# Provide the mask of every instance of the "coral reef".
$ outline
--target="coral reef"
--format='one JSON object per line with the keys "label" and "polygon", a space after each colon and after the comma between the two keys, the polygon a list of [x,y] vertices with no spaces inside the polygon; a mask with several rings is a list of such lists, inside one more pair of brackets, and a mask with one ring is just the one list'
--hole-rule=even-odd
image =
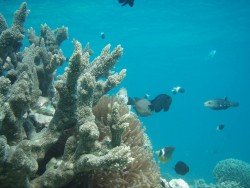
{"label": "coral reef", "polygon": [[250,187],[250,164],[247,163],[243,161],[235,159],[226,159],[221,161],[214,167],[213,174],[218,184],[220,184],[222,188],[224,186],[223,183],[227,182],[228,185],[231,182],[234,186],[236,183],[238,187]]}
{"label": "coral reef", "polygon": [[74,51],[69,60],[69,64],[63,75],[55,79],[55,71],[65,60],[59,45],[67,38],[67,28],[63,27],[55,30],[50,29],[46,24],[41,26],[41,35],[37,36],[31,27],[28,38],[31,44],[22,51],[21,47],[25,32],[23,27],[28,11],[26,3],[22,3],[19,9],[15,12],[12,26],[9,29],[4,18],[0,13],[0,183],[1,187],[85,187],[160,187],[160,179],[159,170],[153,161],[150,144],[136,116],[130,113],[126,104],[117,96],[111,98],[104,95],[119,84],[127,74],[125,69],[118,72],[111,71],[124,51],[120,45],[110,52],[110,45],[105,46],[100,55],[90,62],[90,49],[84,50],[79,42],[74,40]]}

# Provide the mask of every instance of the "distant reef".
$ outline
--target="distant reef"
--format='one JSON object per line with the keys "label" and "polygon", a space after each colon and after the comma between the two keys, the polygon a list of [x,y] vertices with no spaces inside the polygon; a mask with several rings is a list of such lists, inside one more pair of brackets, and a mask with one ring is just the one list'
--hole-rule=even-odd
{"label": "distant reef", "polygon": [[[41,25],[40,35],[36,35],[34,29],[25,30],[24,24],[29,12],[26,3],[22,3],[19,9],[15,12],[12,25],[8,25],[3,15],[0,12],[0,182],[1,188],[24,187],[38,188],[75,187],[106,187],[110,188],[115,187],[161,187],[159,170],[154,161],[150,142],[136,115],[130,112],[128,107],[118,95],[108,96],[107,93],[121,83],[127,73],[125,69],[115,73],[113,69],[123,52],[123,48],[119,45],[112,50],[110,45],[105,46],[100,55],[90,62],[91,49],[87,45],[84,49],[79,41],[73,40],[74,50],[63,75],[56,77],[55,73],[58,67],[62,65],[66,59],[60,47],[61,43],[68,38],[68,29],[63,27],[52,30],[47,24]],[[21,49],[23,40],[26,34],[30,43],[27,47]]]}

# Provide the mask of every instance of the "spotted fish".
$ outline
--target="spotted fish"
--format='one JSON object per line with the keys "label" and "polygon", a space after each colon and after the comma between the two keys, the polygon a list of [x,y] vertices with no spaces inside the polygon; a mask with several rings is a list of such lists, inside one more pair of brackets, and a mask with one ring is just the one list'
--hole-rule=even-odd
{"label": "spotted fish", "polygon": [[209,100],[204,103],[204,106],[214,110],[225,110],[231,107],[237,107],[240,105],[238,104],[240,103],[236,102],[229,101],[227,97],[223,98],[225,99],[215,99]]}

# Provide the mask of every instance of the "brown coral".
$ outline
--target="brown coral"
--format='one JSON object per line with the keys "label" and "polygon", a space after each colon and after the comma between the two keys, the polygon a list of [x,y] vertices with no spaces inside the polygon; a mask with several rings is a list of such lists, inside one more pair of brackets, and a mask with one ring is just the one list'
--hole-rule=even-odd
{"label": "brown coral", "polygon": [[160,177],[159,170],[154,161],[151,150],[148,146],[146,135],[142,127],[140,122],[134,114],[129,113],[129,108],[117,97],[103,96],[97,104],[93,109],[93,113],[94,113],[99,130],[101,136],[100,137],[104,143],[108,139],[112,139],[109,127],[108,120],[109,115],[112,111],[112,106],[117,103],[120,105],[119,110],[120,116],[127,114],[130,114],[126,118],[126,122],[130,125],[126,127],[122,137],[122,144],[129,146],[131,150],[131,154],[134,159],[125,169],[118,171],[105,171],[94,173],[92,179],[94,183],[93,187],[110,187],[108,188],[117,187],[121,188],[134,187],[160,187]]}

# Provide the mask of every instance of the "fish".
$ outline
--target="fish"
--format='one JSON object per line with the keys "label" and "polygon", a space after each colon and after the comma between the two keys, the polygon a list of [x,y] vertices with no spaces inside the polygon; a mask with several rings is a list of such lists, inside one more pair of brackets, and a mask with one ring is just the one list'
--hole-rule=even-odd
{"label": "fish", "polygon": [[127,4],[131,7],[133,7],[134,3],[134,0],[118,0],[121,5],[122,3],[122,6],[125,6]]}
{"label": "fish", "polygon": [[149,116],[153,114],[153,112],[149,106],[153,105],[152,104],[150,100],[146,97],[142,98],[139,98],[135,97],[134,99],[130,97],[128,99],[127,105],[132,105],[135,110],[137,114],[138,115],[142,117],[144,117]]}
{"label": "fish", "polygon": [[216,50],[213,50],[209,51],[209,52],[205,59],[206,61],[210,61],[213,60],[217,52]]}
{"label": "fish", "polygon": [[175,149],[175,147],[169,146],[162,148],[161,150],[157,151],[156,152],[157,155],[159,160],[163,163],[167,163],[172,157],[172,155]]}
{"label": "fish", "polygon": [[223,98],[225,99],[215,99],[209,100],[205,102],[204,101],[204,106],[209,108],[213,110],[225,110],[231,107],[237,107],[240,105],[238,104],[240,103],[236,102],[229,101],[227,97]]}
{"label": "fish", "polygon": [[213,58],[215,55],[217,51],[215,50],[211,50],[208,55],[210,58]]}
{"label": "fish", "polygon": [[223,124],[219,124],[216,129],[218,131],[222,131],[225,127],[225,125]]}
{"label": "fish", "polygon": [[188,173],[189,171],[189,166],[182,161],[178,161],[175,166],[174,169],[176,173],[180,175],[184,175]]}
{"label": "fish", "polygon": [[101,39],[105,39],[105,34],[106,33],[102,32],[100,34]]}
{"label": "fish", "polygon": [[168,111],[170,106],[172,102],[172,98],[169,96],[165,94],[161,94],[157,96],[152,100],[149,102],[151,102],[151,106],[150,104],[149,107],[151,110],[151,111],[160,112],[161,110]]}
{"label": "fish", "polygon": [[170,91],[174,94],[181,93],[183,93],[185,92],[185,89],[179,86],[175,86],[177,87],[172,87],[174,88]]}

